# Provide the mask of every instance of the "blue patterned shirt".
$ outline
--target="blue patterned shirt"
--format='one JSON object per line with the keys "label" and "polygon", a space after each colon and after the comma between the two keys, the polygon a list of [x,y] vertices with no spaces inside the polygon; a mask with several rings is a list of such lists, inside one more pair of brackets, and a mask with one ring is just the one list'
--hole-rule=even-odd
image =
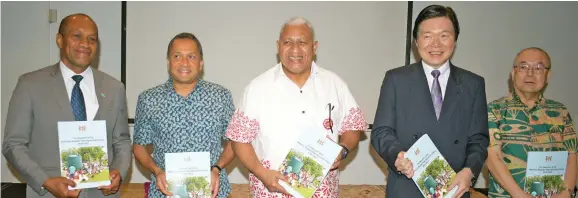
{"label": "blue patterned shirt", "polygon": [[[224,135],[229,122],[235,109],[230,91],[220,85],[201,80],[198,81],[195,88],[186,98],[178,94],[173,87],[173,80],[169,79],[166,83],[144,91],[139,96],[136,110],[134,132],[134,143],[141,145],[154,144],[153,160],[161,169],[165,170],[164,154],[180,152],[210,152],[211,164],[216,164],[223,150],[221,142],[226,139]],[[231,190],[225,169],[221,171],[218,197],[223,198],[228,196]],[[154,198],[165,197],[156,187],[156,180],[153,174],[149,196]]]}

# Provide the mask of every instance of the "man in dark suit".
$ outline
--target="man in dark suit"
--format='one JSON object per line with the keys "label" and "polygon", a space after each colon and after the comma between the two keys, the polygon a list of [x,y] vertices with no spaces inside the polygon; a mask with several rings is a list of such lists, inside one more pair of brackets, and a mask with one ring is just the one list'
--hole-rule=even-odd
{"label": "man in dark suit", "polygon": [[[81,197],[85,198],[112,197],[120,197],[118,190],[122,179],[126,177],[131,161],[132,148],[128,124],[125,89],[121,82],[102,72],[91,68],[90,64],[95,58],[98,45],[98,31],[95,22],[88,16],[84,14],[76,14],[65,17],[62,21],[56,39],[57,44],[60,49],[60,62],[29,73],[23,74],[19,79],[10,101],[6,122],[2,151],[7,160],[23,178],[28,186],[25,196],[29,198],[52,197]],[[105,119],[106,123],[108,160],[111,184],[98,189],[68,190],[68,186],[76,186],[73,181],[61,175],[58,129],[57,123],[61,121],[92,121]]]}
{"label": "man in dark suit", "polygon": [[420,62],[387,71],[382,86],[371,137],[372,145],[389,166],[389,170],[386,193],[388,198],[411,197],[423,197],[418,188],[411,179],[414,175],[414,164],[404,157],[406,151],[424,134],[428,134],[443,156],[457,173],[447,191],[458,185],[457,197],[469,197],[468,190],[479,174],[487,155],[488,138],[487,109],[484,79],[478,75],[453,65],[449,60],[454,50],[459,33],[459,24],[455,13],[451,8],[438,5],[432,5],[423,9],[416,18],[413,34],[419,54],[422,59]]}

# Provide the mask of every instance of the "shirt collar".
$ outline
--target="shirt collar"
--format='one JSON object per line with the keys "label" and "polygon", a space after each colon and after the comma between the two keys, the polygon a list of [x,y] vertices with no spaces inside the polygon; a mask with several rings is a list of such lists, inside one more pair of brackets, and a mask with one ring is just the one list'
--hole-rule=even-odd
{"label": "shirt collar", "polygon": [[[175,91],[173,84],[174,86],[174,79],[171,77],[169,77],[167,81],[165,83],[165,87],[167,91],[171,92],[176,93],[176,89]],[[198,90],[203,88],[205,81],[201,79],[198,79],[194,89],[193,90],[189,95],[190,95]]]}
{"label": "shirt collar", "polygon": [[87,69],[80,74],[77,74],[70,69],[61,61],[60,60],[59,65],[63,78],[66,80],[72,79],[72,76],[77,75],[81,75],[85,79],[90,76],[92,76],[92,71],[91,66],[88,66]]}
{"label": "shirt collar", "polygon": [[[283,77],[287,78],[287,77],[282,67],[283,67],[281,62],[275,66],[275,72],[274,81],[276,81],[280,78]],[[311,70],[311,75],[310,73],[309,79],[311,79],[315,77],[318,74],[319,70],[319,66],[314,62],[316,61],[312,61]]]}
{"label": "shirt collar", "polygon": [[[521,104],[524,104],[516,93],[513,89],[507,98],[508,101]],[[545,104],[545,99],[542,92],[541,92],[538,97],[538,98],[535,103],[535,106],[537,106]]]}
{"label": "shirt collar", "polygon": [[[440,76],[446,75],[449,71],[450,67],[449,66],[449,61],[448,59],[442,66],[437,69],[438,70],[440,71]],[[422,60],[422,64],[425,72],[427,73],[425,74],[431,74],[431,73],[434,69],[434,68],[426,63]]]}

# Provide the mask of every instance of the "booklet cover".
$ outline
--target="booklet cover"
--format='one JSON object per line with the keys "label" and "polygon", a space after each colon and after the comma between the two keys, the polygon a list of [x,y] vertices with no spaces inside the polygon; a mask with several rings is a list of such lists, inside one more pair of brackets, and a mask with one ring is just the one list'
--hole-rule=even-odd
{"label": "booklet cover", "polygon": [[58,131],[61,171],[61,176],[65,177],[72,180],[76,183],[76,187],[69,187],[69,189],[83,189],[109,185],[111,184],[108,164],[107,137],[106,126],[106,122],[102,120],[100,121],[66,121],[58,122]]}
{"label": "booklet cover", "polygon": [[166,179],[168,183],[168,189],[173,195],[166,198],[211,198],[210,184],[211,180],[210,161],[210,152],[184,152],[182,153],[165,153],[165,167]]}
{"label": "booklet cover", "polygon": [[420,190],[423,196],[427,198],[432,197],[438,197],[451,198],[456,192],[458,188],[457,186],[450,190],[448,188],[456,174],[434,144],[428,135],[425,134],[412,145],[405,155],[413,164],[414,174],[412,178]]}
{"label": "booklet cover", "polygon": [[303,133],[298,140],[290,150],[283,162],[278,170],[284,175],[289,178],[289,184],[279,179],[279,184],[283,186],[290,194],[297,198],[308,198],[312,197],[315,191],[319,186],[329,171],[335,160],[343,148],[330,139],[323,135],[323,133],[312,132],[310,133]]}
{"label": "booklet cover", "polygon": [[565,190],[564,186],[564,177],[566,170],[567,161],[568,155],[568,151],[551,151],[549,152],[528,152],[526,174],[525,191],[535,197],[549,197]]}

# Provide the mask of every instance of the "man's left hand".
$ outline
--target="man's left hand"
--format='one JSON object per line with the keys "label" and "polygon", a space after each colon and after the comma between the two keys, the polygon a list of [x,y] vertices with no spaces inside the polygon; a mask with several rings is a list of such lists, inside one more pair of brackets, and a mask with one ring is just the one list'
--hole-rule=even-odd
{"label": "man's left hand", "polygon": [[216,198],[218,194],[219,190],[220,177],[220,173],[218,169],[214,168],[211,171],[211,188],[210,186],[211,192],[211,198]]}
{"label": "man's left hand", "polygon": [[121,177],[119,171],[114,169],[110,171],[110,176],[111,184],[107,186],[101,186],[97,188],[100,189],[105,196],[106,196],[117,193],[118,191],[119,190]]}
{"label": "man's left hand", "polygon": [[339,168],[340,162],[342,159],[343,153],[344,151],[342,150],[339,154],[335,160],[333,164],[330,168],[330,172],[331,171],[335,170]]}
{"label": "man's left hand", "polygon": [[473,178],[473,174],[469,168],[465,168],[463,169],[457,173],[448,189],[446,190],[451,191],[455,187],[453,186],[458,186],[458,188],[453,198],[457,198],[461,197],[467,192],[468,192],[471,185],[471,179]]}
{"label": "man's left hand", "polygon": [[562,192],[552,195],[552,198],[570,198],[571,196],[569,191],[567,190],[563,190]]}

